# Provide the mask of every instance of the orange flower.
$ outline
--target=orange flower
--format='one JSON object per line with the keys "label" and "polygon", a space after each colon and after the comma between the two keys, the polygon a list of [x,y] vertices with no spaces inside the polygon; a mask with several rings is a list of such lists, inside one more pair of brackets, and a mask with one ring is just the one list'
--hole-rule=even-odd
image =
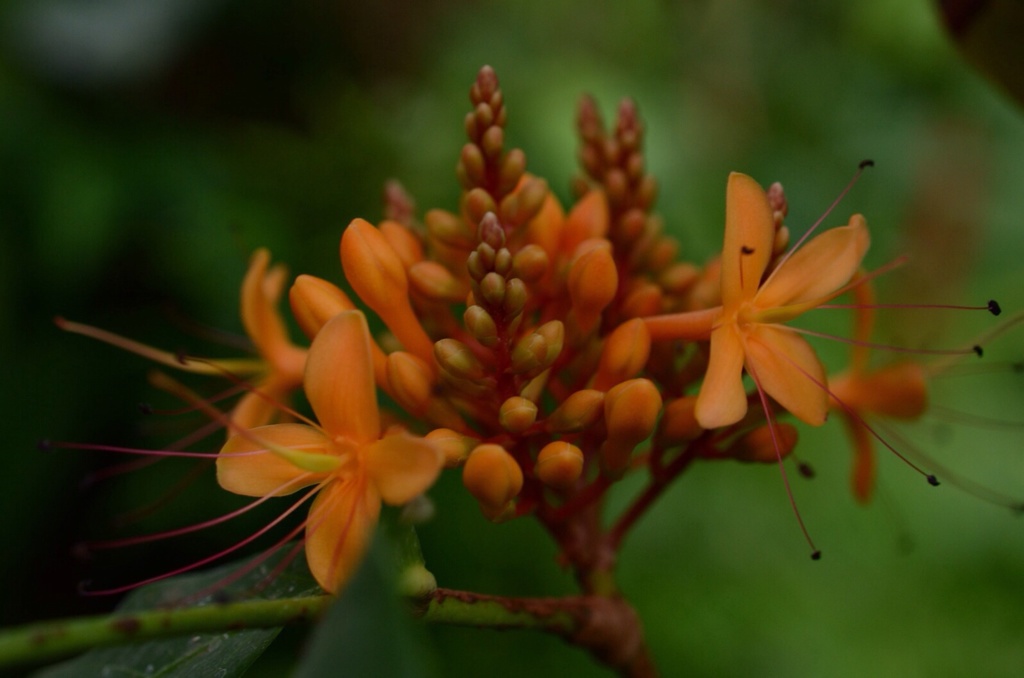
{"label": "orange flower", "polygon": [[772,255],[775,232],[772,210],[764,190],[749,176],[732,172],[728,181],[724,246],[721,258],[721,308],[645,318],[652,339],[705,339],[710,335],[710,362],[696,402],[696,417],[701,426],[708,429],[730,425],[742,419],[747,410],[747,394],[741,377],[744,369],[754,378],[758,388],[804,422],[814,425],[823,424],[828,408],[825,371],[813,349],[797,331],[782,325],[841,294],[858,268],[870,242],[863,216],[854,215],[847,226],[831,229],[786,255],[762,283]]}
{"label": "orange flower", "polygon": [[345,310],[327,322],[314,339],[306,362],[304,391],[320,424],[316,426],[289,423],[264,426],[232,436],[223,447],[217,461],[217,479],[224,489],[247,496],[285,495],[316,484],[318,492],[306,522],[306,556],[313,574],[323,589],[335,594],[353,573],[365,551],[377,521],[382,501],[392,505],[404,504],[423,492],[434,482],[443,463],[442,451],[431,441],[402,432],[381,433],[381,419],[377,404],[368,326],[362,312]]}

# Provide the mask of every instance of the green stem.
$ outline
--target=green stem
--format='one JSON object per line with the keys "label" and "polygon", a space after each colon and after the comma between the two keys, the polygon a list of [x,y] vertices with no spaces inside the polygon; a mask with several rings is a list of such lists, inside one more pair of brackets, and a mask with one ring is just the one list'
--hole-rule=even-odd
{"label": "green stem", "polygon": [[206,632],[222,632],[274,627],[312,621],[322,613],[333,599],[328,596],[313,596],[300,598],[271,600],[256,600],[189,608],[157,610],[47,621],[0,631],[0,667],[31,663],[41,663],[94,648]]}

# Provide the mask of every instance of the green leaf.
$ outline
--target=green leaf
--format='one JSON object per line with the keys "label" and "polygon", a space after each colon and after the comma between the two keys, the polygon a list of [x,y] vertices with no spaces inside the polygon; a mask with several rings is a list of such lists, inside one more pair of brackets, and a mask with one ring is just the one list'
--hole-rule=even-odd
{"label": "green leaf", "polygon": [[395,562],[391,544],[378,534],[373,546],[354,578],[331,607],[313,634],[305,657],[293,678],[320,678],[327,676],[390,678],[418,678],[429,675],[427,654],[408,608],[398,597],[393,570],[384,564]]}
{"label": "green leaf", "polygon": [[[76,658],[37,672],[33,678],[80,678],[84,676],[185,678],[197,676],[223,678],[239,676],[258,658],[280,632],[279,628],[208,634],[194,634],[187,637],[140,643],[113,648],[92,650]],[[233,563],[207,572],[176,577],[138,589],[118,606],[118,612],[135,612],[171,607],[185,602],[190,607],[200,607],[209,603],[256,599],[277,600],[318,594],[320,590],[310,574],[302,553],[284,564],[294,546],[288,545],[233,582],[233,577],[243,570],[247,563],[255,565],[256,559]],[[278,566],[285,566],[282,572],[267,582]]]}

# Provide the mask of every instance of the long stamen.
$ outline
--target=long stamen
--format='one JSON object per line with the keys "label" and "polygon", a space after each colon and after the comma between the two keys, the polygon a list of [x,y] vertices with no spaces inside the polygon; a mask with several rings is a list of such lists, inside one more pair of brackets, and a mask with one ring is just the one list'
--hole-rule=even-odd
{"label": "long stamen", "polygon": [[789,259],[810,237],[839,204],[842,200],[858,181],[865,169],[874,165],[873,160],[867,159],[860,162],[856,171],[847,184],[824,212],[787,252],[781,258],[762,286],[767,284]]}
{"label": "long stamen", "polygon": [[93,326],[67,320],[57,315],[54,319],[55,324],[62,330],[86,336],[136,354],[163,365],[186,371],[203,374],[219,374],[219,366],[240,373],[253,374],[266,370],[266,364],[263,360],[249,359],[229,359],[218,361],[201,361],[186,355],[157,349],[142,343]]}
{"label": "long stamen", "polygon": [[929,355],[951,355],[960,356],[974,354],[980,357],[983,353],[982,346],[975,344],[968,348],[952,349],[928,349],[903,347],[864,341],[787,325],[786,329],[802,334],[831,340],[855,346],[884,351]]}
{"label": "long stamen", "polygon": [[821,552],[816,546],[804,522],[796,502],[788,476],[783,463],[783,458],[776,431],[775,417],[766,394],[755,371],[748,364],[747,369],[755,384],[769,427],[769,431],[776,454],[780,472],[791,507],[806,541],[812,550],[811,557],[813,561],[821,558]]}
{"label": "long stamen", "polygon": [[87,589],[84,582],[79,591],[84,595],[112,595],[125,592],[193,570],[215,561],[240,549],[262,536],[279,524],[288,516],[294,512],[321,489],[319,485],[312,489],[279,516],[262,528],[244,539],[219,552],[195,562],[157,576],[126,585],[107,589],[91,590]]}
{"label": "long stamen", "polygon": [[244,514],[269,500],[294,485],[300,485],[314,474],[306,473],[291,479],[255,500],[235,510],[213,519],[187,526],[154,533],[125,538],[87,542],[83,546],[89,550],[99,550],[125,547],[174,537],[194,532],[218,525]]}

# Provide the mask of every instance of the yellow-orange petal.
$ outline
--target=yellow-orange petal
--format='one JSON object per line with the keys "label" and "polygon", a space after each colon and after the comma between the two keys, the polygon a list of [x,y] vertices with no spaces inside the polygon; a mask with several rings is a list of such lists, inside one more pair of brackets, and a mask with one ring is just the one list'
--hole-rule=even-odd
{"label": "yellow-orange petal", "polygon": [[589,239],[595,238],[602,239],[608,234],[610,223],[610,212],[607,198],[602,190],[591,190],[578,200],[571,209],[565,220],[562,234],[561,251],[567,254],[573,253],[579,244]]}
{"label": "yellow-orange petal", "polygon": [[911,420],[918,418],[926,411],[928,402],[928,388],[925,368],[920,364],[908,362],[899,362],[863,374],[847,372],[829,380],[830,390],[836,400],[844,406],[862,413],[868,412],[892,418]]}
{"label": "yellow-orange petal", "polygon": [[[330,441],[317,429],[302,424],[279,424],[259,427],[242,434],[233,435],[224,445],[216,461],[217,480],[223,489],[246,496],[285,495],[322,480],[327,474],[310,472],[302,469],[269,450],[267,446],[296,449],[309,454],[327,454],[330,447]],[[243,453],[267,450],[263,453],[245,454]]]}
{"label": "yellow-orange petal", "polygon": [[744,351],[743,344],[735,323],[730,323],[714,329],[711,334],[710,356],[708,368],[701,386],[695,408],[695,416],[698,423],[707,430],[729,425],[739,421],[747,412],[747,396],[742,379],[742,373],[744,362]]}
{"label": "yellow-orange petal", "polygon": [[360,474],[354,474],[329,484],[319,494],[311,507],[306,528],[306,556],[310,570],[320,586],[329,593],[337,593],[353,575],[366,551],[379,517],[380,499],[368,478]]}
{"label": "yellow-orange petal", "polygon": [[321,425],[331,437],[345,437],[358,444],[367,444],[379,439],[381,430],[368,326],[364,315],[358,311],[344,311],[327,322],[313,341],[308,354],[304,384],[306,395]]}
{"label": "yellow-orange petal", "polygon": [[289,291],[289,299],[293,314],[302,330],[311,340],[331,317],[345,310],[353,310],[357,308],[345,292],[329,281],[310,275],[304,274],[297,277]]}
{"label": "yellow-orange petal", "polygon": [[387,436],[362,450],[366,473],[373,482],[383,501],[391,505],[397,505],[405,503],[427,490],[435,481],[444,463],[444,455],[440,446],[427,439],[402,433]]}
{"label": "yellow-orange petal", "polygon": [[754,303],[757,308],[764,309],[816,301],[823,303],[837,290],[847,284],[859,267],[870,244],[870,237],[863,216],[853,215],[848,226],[831,229],[813,238],[774,271],[756,295]]}
{"label": "yellow-orange petal", "polygon": [[279,404],[287,398],[290,389],[284,389],[263,383],[256,385],[253,390],[243,395],[229,414],[234,430],[240,429],[247,430],[271,423],[280,412]]}
{"label": "yellow-orange petal", "polygon": [[810,344],[795,332],[784,327],[755,325],[748,332],[745,339],[747,367],[766,393],[801,421],[816,426],[824,424],[828,408],[825,370]]}
{"label": "yellow-orange petal", "polygon": [[744,174],[732,172],[727,183],[724,244],[722,250],[721,295],[723,306],[730,309],[745,299],[751,299],[756,292],[772,254],[772,247],[775,235],[773,215],[765,192],[755,180]]}
{"label": "yellow-orange petal", "polygon": [[292,345],[288,338],[282,318],[276,306],[279,301],[285,279],[284,270],[279,268],[268,273],[270,257],[268,250],[262,248],[253,253],[241,290],[241,318],[247,333],[261,355],[279,370],[301,375],[304,351]]}

